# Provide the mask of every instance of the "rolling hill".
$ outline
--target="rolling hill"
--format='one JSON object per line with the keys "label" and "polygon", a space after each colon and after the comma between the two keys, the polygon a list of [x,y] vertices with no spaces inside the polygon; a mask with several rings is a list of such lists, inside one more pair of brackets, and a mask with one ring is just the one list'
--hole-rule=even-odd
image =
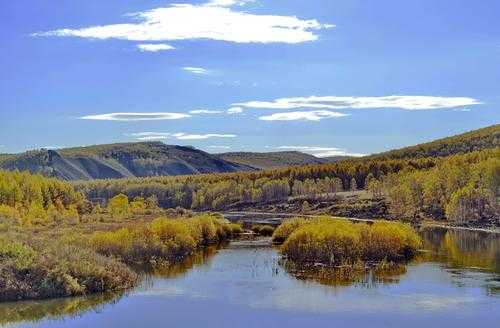
{"label": "rolling hill", "polygon": [[42,149],[18,154],[0,154],[0,169],[15,170],[24,170],[69,180],[82,180],[114,178],[182,175],[205,173],[217,173],[269,169],[292,166],[323,164],[347,160],[355,162],[378,159],[415,159],[427,157],[441,157],[485,149],[500,147],[500,124],[499,124],[430,142],[355,159],[347,157],[321,158],[295,151],[261,153],[253,152],[234,152],[218,154],[210,154],[192,147],[169,145],[159,142],[123,143],[70,148],[55,150]]}
{"label": "rolling hill", "polygon": [[253,169],[246,166],[228,162],[213,155],[191,147],[169,145],[159,142],[142,142],[138,143],[124,143],[72,148],[57,150],[48,150],[44,149],[13,155],[5,155],[0,158],[0,168],[11,170],[27,170],[34,173],[38,173],[67,180],[85,180],[111,178],[140,177],[166,175],[180,175],[204,173],[215,173],[230,172]]}
{"label": "rolling hill", "polygon": [[376,154],[366,157],[371,159],[375,158],[392,159],[415,158],[434,157],[443,157],[456,154],[466,153],[479,150],[495,148],[500,146],[500,124],[496,124],[491,126],[471,131],[461,134],[445,138],[439,139],[429,142]]}
{"label": "rolling hill", "polygon": [[286,151],[282,152],[231,152],[219,154],[216,156],[226,161],[252,167],[258,169],[267,169],[291,166],[318,164],[326,163],[326,161],[311,155],[296,151]]}

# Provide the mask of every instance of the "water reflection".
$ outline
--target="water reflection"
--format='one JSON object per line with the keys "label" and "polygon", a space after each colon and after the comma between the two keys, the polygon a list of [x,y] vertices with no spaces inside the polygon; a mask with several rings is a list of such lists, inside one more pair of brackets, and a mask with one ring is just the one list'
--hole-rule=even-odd
{"label": "water reflection", "polygon": [[110,293],[99,294],[83,297],[78,297],[47,300],[0,303],[0,325],[6,325],[21,322],[35,322],[44,319],[56,320],[65,317],[70,318],[80,316],[89,311],[100,311],[105,306],[114,304],[119,301],[125,292],[114,292]]}
{"label": "water reflection", "polygon": [[[33,300],[14,302],[0,303],[0,325],[6,325],[21,322],[36,322],[43,319],[52,320],[68,320],[74,317],[81,316],[88,312],[100,312],[106,307],[117,303],[127,292],[121,291],[77,297],[46,300]],[[184,275],[195,266],[206,265],[223,245],[218,245],[201,250],[195,253],[190,257],[184,261],[175,265],[151,267],[136,267],[135,269],[142,274],[142,279],[141,286],[144,288],[151,287],[155,279],[159,277],[172,279]]]}
{"label": "water reflection", "polygon": [[442,228],[426,228],[421,231],[425,249],[430,251],[423,256],[425,260],[444,262],[451,268],[483,270],[498,273],[500,273],[500,235],[498,234],[477,231],[459,230],[449,230]]}
{"label": "water reflection", "polygon": [[[387,322],[397,322],[396,326],[421,327],[442,318],[442,325],[470,326],[480,318],[485,325],[499,319],[496,310],[500,305],[499,255],[500,249],[500,235],[468,231],[456,231],[432,228],[420,231],[426,251],[406,265],[388,266],[382,270],[366,269],[355,273],[332,271],[322,267],[305,270],[281,259],[276,249],[265,239],[235,242],[221,248],[210,248],[196,254],[184,262],[173,266],[140,269],[144,272],[142,285],[124,294],[109,294],[60,300],[0,304],[0,325],[20,323],[15,327],[119,327],[178,326],[179,321],[186,327],[212,326],[225,327],[258,327],[282,325],[290,327],[343,325],[346,321],[351,326],[387,327]],[[408,315],[420,320],[406,320]]]}
{"label": "water reflection", "polygon": [[316,266],[304,267],[287,260],[281,260],[280,263],[285,270],[296,279],[301,280],[317,282],[324,285],[337,286],[347,286],[352,285],[363,288],[375,288],[378,284],[398,283],[398,277],[407,271],[405,264],[395,264],[387,263],[376,266],[366,267],[363,265],[357,266],[343,266],[334,268],[322,266]]}

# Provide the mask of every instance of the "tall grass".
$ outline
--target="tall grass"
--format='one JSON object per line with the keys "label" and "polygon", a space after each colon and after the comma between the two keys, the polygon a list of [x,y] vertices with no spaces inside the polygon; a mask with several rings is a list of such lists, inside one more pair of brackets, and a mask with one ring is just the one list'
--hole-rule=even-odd
{"label": "tall grass", "polygon": [[285,227],[276,229],[274,240],[285,238],[281,251],[291,261],[306,263],[320,263],[330,266],[344,265],[348,263],[352,264],[358,261],[370,262],[385,261],[401,262],[412,258],[417,250],[421,245],[421,240],[417,233],[408,225],[401,223],[382,221],[376,222],[372,225],[351,222],[347,220],[328,218],[327,217],[305,221],[284,222]]}
{"label": "tall grass", "polygon": [[178,262],[183,260],[194,252],[197,248],[226,241],[239,231],[234,225],[216,215],[199,215],[191,218],[170,219],[165,217],[158,218],[149,223],[135,225],[110,232],[96,232],[91,237],[91,244],[99,254],[118,257],[127,263],[136,263],[157,264],[161,262]]}
{"label": "tall grass", "polygon": [[45,240],[42,246],[35,242],[19,241],[3,236],[0,240],[0,301],[12,301],[22,299],[34,299],[73,296],[112,290],[120,290],[133,286],[137,279],[137,275],[123,264],[113,259],[102,256],[87,248],[79,248],[56,241]]}

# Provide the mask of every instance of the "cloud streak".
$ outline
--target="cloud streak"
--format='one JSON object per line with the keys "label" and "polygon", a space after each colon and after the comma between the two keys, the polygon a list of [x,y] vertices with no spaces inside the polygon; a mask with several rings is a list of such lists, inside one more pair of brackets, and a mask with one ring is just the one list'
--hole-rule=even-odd
{"label": "cloud streak", "polygon": [[132,18],[133,22],[85,27],[75,29],[69,28],[56,29],[51,31],[34,33],[33,36],[70,37],[75,37],[104,40],[109,39],[118,39],[143,42],[206,39],[239,43],[298,43],[317,40],[318,36],[315,32],[319,30],[334,27],[329,24],[323,24],[314,19],[304,20],[295,16],[259,15],[235,10],[233,5],[240,5],[249,1],[218,0],[199,5],[185,4],[175,4],[150,10],[127,15]]}
{"label": "cloud streak", "polygon": [[210,71],[204,68],[198,67],[183,67],[182,69],[185,71],[195,74],[206,75],[211,73]]}
{"label": "cloud streak", "polygon": [[333,147],[329,147],[307,146],[280,146],[275,149],[286,150],[294,150],[304,152],[320,158],[336,156],[346,156],[359,157],[366,156],[366,154],[358,153],[353,153],[349,152],[344,149],[337,148]]}
{"label": "cloud streak", "polygon": [[331,111],[323,110],[316,111],[297,111],[289,112],[275,113],[270,115],[260,116],[258,120],[269,121],[293,121],[297,120],[310,121],[319,121],[323,119],[332,118],[338,118],[348,116],[348,114],[340,113]]}
{"label": "cloud streak", "polygon": [[191,115],[183,113],[164,112],[142,113],[136,113],[131,112],[127,113],[111,113],[90,115],[84,116],[78,119],[87,120],[114,121],[141,121],[164,120],[173,120],[191,117]]}
{"label": "cloud streak", "polygon": [[138,140],[142,141],[161,140],[169,139],[186,140],[201,140],[213,138],[234,138],[238,136],[231,134],[192,134],[179,132],[179,133],[150,132],[149,132],[141,132],[137,133],[133,133],[129,135],[134,137]]}
{"label": "cloud streak", "polygon": [[223,112],[219,110],[210,110],[200,109],[198,110],[192,110],[188,112],[191,114],[219,114]]}
{"label": "cloud streak", "polygon": [[392,95],[394,96],[372,97],[357,97],[320,96],[285,98],[281,98],[270,101],[252,101],[241,103],[236,103],[232,105],[250,108],[275,109],[291,109],[304,108],[327,109],[364,109],[393,108],[407,110],[426,110],[458,107],[481,104],[481,102],[473,98],[465,97],[447,97],[425,96],[408,96]]}
{"label": "cloud streak", "polygon": [[227,114],[239,114],[243,113],[243,108],[239,107],[232,107],[227,110]]}
{"label": "cloud streak", "polygon": [[176,48],[172,46],[167,44],[138,44],[137,47],[141,52],[156,52],[169,50],[173,50]]}

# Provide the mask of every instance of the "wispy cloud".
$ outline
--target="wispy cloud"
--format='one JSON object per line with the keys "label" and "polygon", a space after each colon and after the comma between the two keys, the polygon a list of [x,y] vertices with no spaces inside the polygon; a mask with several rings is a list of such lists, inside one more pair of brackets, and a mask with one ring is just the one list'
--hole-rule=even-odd
{"label": "wispy cloud", "polygon": [[425,96],[405,96],[393,95],[395,96],[373,97],[359,97],[317,96],[305,97],[283,98],[270,101],[252,101],[241,103],[237,103],[232,105],[251,108],[284,109],[311,108],[328,109],[356,109],[395,108],[407,110],[425,110],[445,108],[450,108],[481,104],[477,99],[466,97],[447,97]]}
{"label": "wispy cloud", "polygon": [[167,44],[138,44],[137,47],[141,52],[156,52],[168,50],[173,50],[176,48],[172,46]]}
{"label": "wispy cloud", "polygon": [[204,74],[204,75],[212,73],[210,72],[211,71],[204,68],[198,67],[182,67],[182,69],[188,72],[190,72],[196,74]]}
{"label": "wispy cloud", "polygon": [[337,118],[347,116],[349,115],[347,114],[330,111],[324,110],[318,110],[316,111],[295,111],[291,112],[275,113],[270,115],[260,116],[258,120],[269,121],[292,121],[296,120],[317,121],[328,118]]}
{"label": "wispy cloud", "polygon": [[91,115],[85,116],[78,118],[84,120],[92,120],[115,121],[139,121],[162,120],[171,120],[180,119],[184,118],[191,117],[191,115],[183,113],[162,112],[144,113],[132,113],[111,113]]}
{"label": "wispy cloud", "polygon": [[227,114],[239,114],[243,113],[243,108],[239,107],[232,107],[227,110]]}
{"label": "wispy cloud", "polygon": [[175,4],[150,10],[127,15],[133,20],[128,22],[108,25],[99,25],[74,29],[70,28],[63,28],[51,31],[34,33],[35,36],[76,37],[95,39],[118,39],[142,42],[205,39],[242,43],[271,43],[275,42],[288,43],[298,43],[317,40],[318,36],[315,32],[319,30],[334,27],[330,24],[323,24],[314,19],[304,20],[295,16],[261,15],[235,10],[234,5],[243,4],[249,1],[220,0],[198,5],[186,4]]}
{"label": "wispy cloud", "polygon": [[213,138],[234,138],[238,136],[231,134],[201,134],[177,133],[152,132],[141,132],[137,133],[133,133],[129,135],[139,140],[143,141],[154,140],[174,139],[181,140],[199,140]]}
{"label": "wispy cloud", "polygon": [[223,112],[219,110],[210,110],[200,109],[198,110],[192,110],[188,112],[191,114],[219,114]]}
{"label": "wispy cloud", "polygon": [[299,151],[310,154],[314,156],[322,158],[323,157],[342,156],[346,156],[359,157],[366,156],[366,154],[349,152],[344,149],[337,148],[331,147],[306,146],[305,146],[280,146],[275,149],[286,150],[294,150]]}

